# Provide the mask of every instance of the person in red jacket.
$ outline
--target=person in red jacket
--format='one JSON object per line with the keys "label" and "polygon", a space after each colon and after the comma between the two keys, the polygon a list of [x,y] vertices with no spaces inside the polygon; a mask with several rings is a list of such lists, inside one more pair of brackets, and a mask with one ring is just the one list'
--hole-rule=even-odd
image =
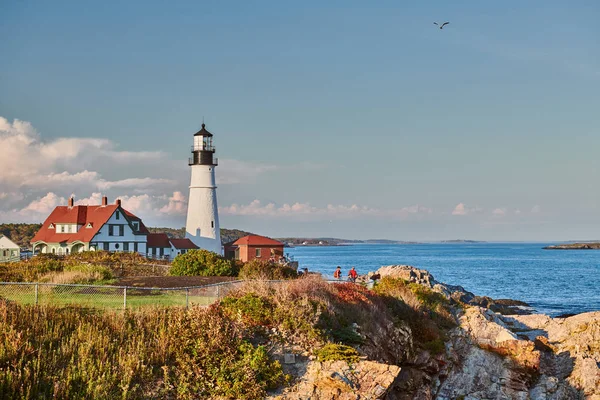
{"label": "person in red jacket", "polygon": [[358,276],[357,271],[356,272],[354,265],[350,270],[348,274],[348,280],[354,282],[355,282]]}
{"label": "person in red jacket", "polygon": [[335,270],[333,275],[335,279],[339,280],[340,278],[341,280],[341,267],[339,266],[337,266],[336,270]]}

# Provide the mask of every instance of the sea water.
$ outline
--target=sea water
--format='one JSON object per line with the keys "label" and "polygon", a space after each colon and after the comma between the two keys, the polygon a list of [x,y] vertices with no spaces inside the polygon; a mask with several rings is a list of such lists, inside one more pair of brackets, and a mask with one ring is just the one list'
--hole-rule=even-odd
{"label": "sea water", "polygon": [[428,270],[438,281],[461,286],[477,295],[495,298],[508,298],[527,302],[538,312],[554,316],[564,314],[600,310],[600,250],[543,250],[545,243],[453,243],[449,244],[358,244],[354,245],[286,248],[285,252],[290,254],[303,267],[331,278],[337,265],[341,265],[344,278],[351,266],[355,266],[360,275],[375,270],[384,265],[405,264]]}

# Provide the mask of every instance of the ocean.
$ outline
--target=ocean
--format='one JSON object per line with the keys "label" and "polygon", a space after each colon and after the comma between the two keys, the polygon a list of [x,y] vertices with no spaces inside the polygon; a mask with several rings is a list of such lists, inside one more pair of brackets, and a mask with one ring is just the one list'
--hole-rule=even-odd
{"label": "ocean", "polygon": [[325,247],[304,247],[286,248],[285,252],[292,256],[303,267],[331,278],[336,265],[341,265],[344,278],[350,266],[355,266],[360,275],[375,270],[384,265],[405,264],[428,270],[438,281],[461,286],[477,295],[495,298],[508,298],[527,302],[538,312],[554,316],[562,314],[600,310],[600,250],[543,250],[544,243],[451,243],[445,244],[361,244]]}

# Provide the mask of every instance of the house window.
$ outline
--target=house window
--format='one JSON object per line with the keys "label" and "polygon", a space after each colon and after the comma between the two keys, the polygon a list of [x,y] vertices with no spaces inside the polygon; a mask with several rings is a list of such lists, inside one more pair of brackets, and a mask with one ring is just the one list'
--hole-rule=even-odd
{"label": "house window", "polygon": [[261,256],[261,250],[262,249],[259,248],[255,249],[255,256],[256,258],[260,258]]}
{"label": "house window", "polygon": [[120,246],[120,244],[118,243],[115,244],[115,249],[117,249],[118,250]]}
{"label": "house window", "polygon": [[106,242],[104,243],[103,244],[103,250],[108,251],[109,249],[109,244],[110,243]]}
{"label": "house window", "polygon": [[92,228],[92,223],[88,223],[86,227],[87,228]]}
{"label": "house window", "polygon": [[123,251],[129,251],[129,242],[124,242],[123,247]]}
{"label": "house window", "polygon": [[108,235],[110,236],[114,236],[114,234],[113,230],[114,226],[113,225],[109,225],[109,231]]}
{"label": "house window", "polygon": [[136,241],[134,244],[134,251],[137,252],[138,252],[138,244]]}
{"label": "house window", "polygon": [[139,229],[139,225],[137,221],[133,221],[135,222],[132,222],[132,224],[134,228],[135,231],[138,231]]}
{"label": "house window", "polygon": [[160,256],[162,257],[164,254],[164,248],[160,248]]}
{"label": "house window", "polygon": [[116,219],[119,220],[120,219],[120,215],[119,211],[116,211]]}
{"label": "house window", "polygon": [[65,225],[61,225],[60,228],[60,232],[63,233],[65,232]]}
{"label": "house window", "polygon": [[51,223],[48,228],[49,229],[54,229],[55,227],[53,223]]}
{"label": "house window", "polygon": [[119,225],[119,236],[124,236],[124,225]]}

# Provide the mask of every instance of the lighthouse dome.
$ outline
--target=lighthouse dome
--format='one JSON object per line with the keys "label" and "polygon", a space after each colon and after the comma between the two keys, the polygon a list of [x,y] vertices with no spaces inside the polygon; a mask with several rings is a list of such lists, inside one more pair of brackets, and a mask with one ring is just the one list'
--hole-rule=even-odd
{"label": "lighthouse dome", "polygon": [[206,124],[202,123],[201,128],[198,132],[193,135],[196,136],[200,136],[211,137],[214,135],[207,130],[206,131],[205,125]]}

